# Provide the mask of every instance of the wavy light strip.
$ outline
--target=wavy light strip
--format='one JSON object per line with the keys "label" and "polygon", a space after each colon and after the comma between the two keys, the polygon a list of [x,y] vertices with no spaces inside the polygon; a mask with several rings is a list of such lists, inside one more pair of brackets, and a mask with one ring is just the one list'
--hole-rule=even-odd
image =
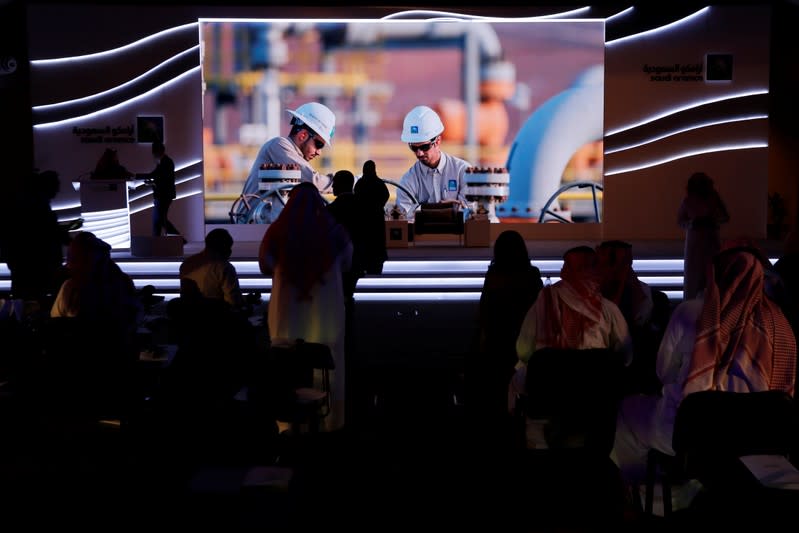
{"label": "wavy light strip", "polygon": [[[179,195],[173,200],[176,201],[185,198],[203,194],[203,190],[194,190]],[[149,209],[153,207],[152,205],[145,205],[145,206],[135,209],[130,208],[130,215]]]}
{"label": "wavy light strip", "polygon": [[670,31],[682,25],[692,22],[697,18],[705,14],[709,11],[710,7],[707,6],[694,13],[683,18],[665,25],[635,34],[622,37],[605,43],[606,47],[611,47],[628,42],[645,38],[654,35]]}
{"label": "wavy light strip", "polygon": [[67,203],[61,203],[51,204],[51,209],[54,211],[60,211],[80,208],[82,204],[78,201],[79,202],[74,202]]}
{"label": "wavy light strip", "polygon": [[83,61],[110,56],[125,51],[129,50],[148,43],[156,41],[162,37],[187,30],[193,27],[199,31],[199,23],[193,22],[163,30],[153,34],[139,40],[117,48],[95,53],[59,58],[31,60],[30,63],[32,67],[45,67],[78,61]]}
{"label": "wavy light strip", "polygon": [[458,19],[491,20],[510,20],[517,21],[534,20],[546,18],[572,16],[590,11],[590,6],[576,9],[555,14],[543,16],[529,17],[498,17],[474,15],[432,10],[411,10],[403,11],[384,16],[380,20],[402,20],[408,17],[422,16],[431,17],[446,17]]}
{"label": "wavy light strip", "polygon": [[545,19],[568,18],[580,18],[579,15],[584,14],[590,12],[591,8],[589,7],[584,7],[573,10],[561,13],[540,16],[536,17],[532,17],[533,20],[538,19]]}
{"label": "wavy light strip", "polygon": [[701,150],[687,151],[676,156],[648,162],[642,165],[629,167],[618,170],[606,171],[605,176],[615,175],[649,168],[684,158],[711,153],[747,149],[768,148],[768,143],[753,143],[737,145],[721,146]]}
{"label": "wavy light strip", "polygon": [[606,23],[613,22],[621,18],[630,14],[635,10],[634,6],[632,6],[627,8],[620,12],[610,16],[605,19]]}
{"label": "wavy light strip", "polygon": [[126,215],[128,210],[124,208],[119,208],[117,209],[113,209],[98,211],[87,212],[86,219],[88,221],[93,221],[106,220]]}
{"label": "wavy light strip", "polygon": [[[143,187],[142,190],[138,190],[132,191],[129,195],[129,201],[132,202],[137,201],[148,196],[153,192],[151,187]],[[201,172],[190,176],[181,178],[176,180],[176,186],[202,177]],[[203,162],[199,159],[192,162],[178,166],[176,164],[176,172]]]}
{"label": "wavy light strip", "polygon": [[155,87],[144,93],[119,104],[87,114],[54,122],[37,124],[33,125],[35,130],[44,130],[62,126],[82,120],[92,119],[109,112],[121,110],[130,107],[134,107],[140,100],[150,96],[153,93],[162,91],[171,85],[180,83],[186,78],[200,71],[201,65],[195,67],[159,86]]}
{"label": "wavy light strip", "polygon": [[616,153],[646,145],[672,136],[691,131],[717,125],[754,120],[768,119],[770,117],[766,114],[755,115],[710,121],[675,130],[661,135],[656,136],[646,140],[605,151],[605,155]]}
{"label": "wavy light strip", "polygon": [[682,106],[675,107],[663,112],[651,115],[639,121],[614,129],[606,131],[605,138],[658,120],[678,113],[705,105],[718,102],[753,96],[768,94],[770,90],[766,89],[758,89],[730,95],[725,95],[698,100],[695,100]]}
{"label": "wavy light strip", "polygon": [[31,107],[35,111],[51,111],[75,105],[90,103],[93,100],[113,95],[114,93],[119,92],[133,85],[146,77],[152,73],[166,66],[170,63],[179,61],[186,55],[198,51],[200,47],[199,44],[179,53],[146,72],[122,84],[102,92],[71,100]]}

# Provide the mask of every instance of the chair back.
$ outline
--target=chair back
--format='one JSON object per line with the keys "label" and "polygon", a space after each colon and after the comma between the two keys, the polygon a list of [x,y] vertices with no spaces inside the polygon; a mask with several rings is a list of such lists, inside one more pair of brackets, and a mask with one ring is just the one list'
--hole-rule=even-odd
{"label": "chair back", "polygon": [[41,326],[39,333],[41,341],[41,357],[37,380],[44,396],[53,400],[51,406],[78,414],[82,413],[91,416],[121,416],[130,404],[134,390],[135,350],[129,344],[129,338],[121,333],[114,323],[73,317],[48,318]]}
{"label": "chair back", "polygon": [[315,388],[314,377],[315,370],[322,370],[322,382],[319,389],[325,396],[325,404],[322,411],[323,416],[329,412],[330,406],[330,390],[329,371],[336,367],[329,346],[319,343],[307,342],[299,338],[294,344],[285,346],[274,346],[270,348],[269,361],[273,396],[278,420],[292,420],[296,417],[297,407],[297,390]]}
{"label": "chair back", "polygon": [[526,382],[526,398],[522,398],[524,414],[531,418],[544,418],[549,421],[545,431],[548,447],[553,448],[581,448],[607,455],[612,448],[615,433],[617,409],[622,393],[623,359],[621,354],[608,349],[566,349],[545,348],[536,351],[528,362]]}
{"label": "chair back", "polygon": [[764,454],[787,455],[793,450],[797,439],[798,418],[793,398],[784,391],[737,392],[709,390],[691,393],[683,399],[678,409],[675,421],[672,443],[675,453],[684,459],[683,465],[687,472],[692,472],[703,465],[712,464],[746,455]]}

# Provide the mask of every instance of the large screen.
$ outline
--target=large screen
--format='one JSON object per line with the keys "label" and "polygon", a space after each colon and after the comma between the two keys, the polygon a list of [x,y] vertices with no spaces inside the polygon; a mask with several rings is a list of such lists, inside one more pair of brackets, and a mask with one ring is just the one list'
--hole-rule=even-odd
{"label": "large screen", "polygon": [[506,195],[496,198],[496,222],[537,222],[548,213],[577,222],[598,222],[602,196],[602,164],[604,57],[604,20],[540,19],[526,21],[442,20],[276,20],[208,19],[200,21],[202,58],[205,222],[211,224],[255,221],[230,219],[260,146],[272,137],[289,135],[289,111],[307,102],[322,102],[336,115],[335,139],[311,165],[323,175],[346,169],[359,177],[364,161],[374,160],[379,176],[388,182],[393,205],[401,176],[416,162],[415,156],[400,138],[404,116],[417,105],[433,107],[445,125],[440,149],[477,167],[509,169],[510,179]]}

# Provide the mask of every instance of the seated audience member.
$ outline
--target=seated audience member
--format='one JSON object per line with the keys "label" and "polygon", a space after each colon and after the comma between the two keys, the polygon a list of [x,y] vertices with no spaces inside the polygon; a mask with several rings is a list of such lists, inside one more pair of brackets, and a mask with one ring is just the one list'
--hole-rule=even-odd
{"label": "seated audience member", "polygon": [[550,286],[545,286],[524,318],[516,344],[516,352],[519,360],[516,371],[510,380],[508,408],[513,411],[516,397],[524,392],[526,376],[526,363],[535,351],[544,348],[590,349],[607,348],[623,353],[625,365],[629,366],[633,359],[632,343],[627,324],[617,305],[602,296],[600,290],[596,250],[587,246],[580,246],[568,250],[564,255],[560,281]]}
{"label": "seated audience member", "polygon": [[507,411],[507,387],[518,360],[515,345],[522,321],[543,287],[540,270],[531,264],[526,244],[521,234],[514,230],[506,230],[499,235],[494,244],[493,257],[487,270],[480,298],[478,321],[478,344],[466,362],[465,375],[466,408],[475,416],[481,431],[493,432],[502,429],[503,420],[510,424]]}
{"label": "seated audience member", "polygon": [[[625,388],[627,392],[654,392],[660,388],[655,371],[655,360],[658,347],[666,322],[656,323],[654,318],[669,311],[660,309],[656,314],[652,288],[639,279],[633,268],[632,244],[618,240],[603,241],[596,249],[598,255],[600,278],[600,285],[603,296],[616,304],[627,322],[633,343],[635,354],[634,360],[627,372]],[[659,304],[668,306],[668,300]]]}
{"label": "seated audience member", "polygon": [[233,238],[227,230],[220,228],[210,230],[205,239],[205,246],[203,250],[185,259],[180,266],[179,272],[181,284],[181,297],[199,296],[207,298],[222,300],[228,304],[233,310],[239,310],[243,308],[244,302],[239,283],[237,272],[230,260],[233,244]]}
{"label": "seated audience member", "polygon": [[59,290],[51,310],[51,317],[74,317],[111,322],[117,326],[120,332],[129,335],[135,333],[141,311],[141,305],[132,280],[113,260],[110,253],[111,247],[92,233],[83,231],[77,234],[70,243],[67,253],[67,263],[68,279],[64,281]]}
{"label": "seated audience member", "polygon": [[[80,232],[72,239],[67,252],[68,279],[63,282],[50,311],[51,318],[71,320],[59,327],[57,321],[49,325],[57,335],[66,334],[71,341],[59,346],[53,335],[51,347],[63,357],[51,358],[46,363],[55,380],[71,386],[74,392],[99,403],[106,400],[119,406],[130,399],[133,369],[139,353],[135,336],[142,311],[142,307],[132,279],[118,267],[110,255],[111,247],[90,232]],[[80,350],[78,354],[68,350]],[[67,358],[71,360],[54,360]]]}
{"label": "seated audience member", "polygon": [[[248,312],[240,288],[237,273],[230,260],[234,240],[226,229],[218,228],[207,233],[203,250],[185,259],[179,270],[181,284],[180,297],[170,301],[167,307],[170,335],[178,347],[170,365],[163,371],[157,388],[152,395],[153,416],[150,421],[151,429],[181,448],[191,449],[182,460],[205,460],[217,454],[232,453],[229,432],[244,429],[258,433],[267,439],[278,430],[274,421],[253,412],[235,398],[247,385],[258,355],[256,331],[247,318]],[[245,453],[245,447],[238,447],[235,453]],[[257,424],[250,419],[258,417]],[[246,442],[248,448],[254,443]]]}
{"label": "seated audience member", "polygon": [[770,390],[785,390],[793,395],[796,376],[796,342],[789,324],[779,307],[767,297],[764,291],[764,270],[769,262],[760,251],[751,247],[725,248],[713,258],[710,279],[702,296],[681,302],[673,312],[657,356],[657,373],[663,385],[661,395],[630,395],[623,400],[619,410],[613,456],[628,484],[633,487],[643,480],[648,450],[653,448],[672,455],[672,436],[675,416],[682,399],[690,393],[711,389],[742,392]]}
{"label": "seated audience member", "polygon": [[597,248],[600,277],[600,284],[602,295],[616,304],[624,316],[630,328],[641,327],[647,324],[651,318],[653,307],[653,301],[651,287],[639,279],[632,266],[633,260],[632,245],[623,241],[612,240],[602,242]]}
{"label": "seated audience member", "polygon": [[[148,443],[159,442],[154,465],[160,465],[162,460],[171,472],[192,471],[200,464],[233,460],[262,461],[270,455],[278,430],[276,420],[238,399],[239,393],[245,390],[259,356],[256,331],[243,314],[237,312],[222,298],[208,298],[195,294],[170,300],[167,310],[170,336],[177,347],[169,365],[161,371],[156,385],[151,393],[147,408],[140,420],[140,432]],[[180,454],[170,454],[168,459],[162,455],[165,449],[181,450]]]}

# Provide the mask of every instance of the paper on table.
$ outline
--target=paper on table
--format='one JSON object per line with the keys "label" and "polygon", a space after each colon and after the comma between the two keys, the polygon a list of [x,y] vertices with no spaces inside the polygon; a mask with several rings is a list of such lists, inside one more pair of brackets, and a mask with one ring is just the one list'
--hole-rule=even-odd
{"label": "paper on table", "polygon": [[799,470],[790,463],[786,457],[779,455],[750,455],[740,457],[741,461],[760,482],[765,487],[790,490],[799,490]]}
{"label": "paper on table", "polygon": [[251,487],[260,486],[269,486],[282,489],[287,489],[293,476],[293,472],[290,468],[274,466],[259,466],[249,469],[245,475],[242,485]]}

